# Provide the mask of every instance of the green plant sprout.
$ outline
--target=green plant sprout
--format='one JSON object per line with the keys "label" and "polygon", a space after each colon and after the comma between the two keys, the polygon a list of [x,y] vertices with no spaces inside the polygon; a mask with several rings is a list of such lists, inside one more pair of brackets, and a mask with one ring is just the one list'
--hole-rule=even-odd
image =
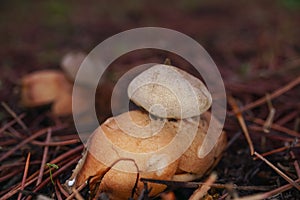
{"label": "green plant sprout", "polygon": [[57,169],[60,167],[58,165],[50,163],[45,164],[49,167],[50,170],[49,174],[50,172],[50,178],[53,185],[55,185],[55,184],[52,177],[52,170],[53,168]]}

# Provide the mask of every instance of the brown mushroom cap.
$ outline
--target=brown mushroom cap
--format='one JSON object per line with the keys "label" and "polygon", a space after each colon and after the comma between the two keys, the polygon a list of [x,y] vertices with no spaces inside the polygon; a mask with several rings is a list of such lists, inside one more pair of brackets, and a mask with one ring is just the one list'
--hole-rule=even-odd
{"label": "brown mushroom cap", "polygon": [[[96,187],[97,178],[101,180],[99,190],[109,195],[110,199],[126,199],[130,196],[136,180],[137,174],[137,170],[132,160],[135,161],[139,169],[139,177],[167,180],[171,180],[179,174],[187,174],[191,173],[189,180],[200,177],[216,164],[226,144],[226,137],[224,132],[211,152],[204,158],[198,158],[199,147],[202,143],[207,131],[210,118],[210,114],[206,113],[199,119],[198,117],[174,121],[165,121],[162,128],[156,129],[161,126],[159,118],[154,124],[148,114],[141,111],[131,111],[107,120],[89,137],[88,147],[84,157],[79,163],[70,179],[66,182],[66,186],[70,188],[79,186],[92,176],[90,188]],[[189,124],[196,124],[196,136],[186,151],[181,153],[181,157],[173,162],[169,162],[169,157],[178,150],[181,146],[174,146],[168,154],[155,154],[149,157],[140,157],[140,154],[144,154],[157,152],[172,141],[179,134],[178,130],[180,123],[183,127],[184,136],[180,142],[190,137],[193,126]],[[148,184],[152,188],[150,196],[153,196],[164,190],[166,186],[158,184]],[[143,184],[139,181],[136,193],[139,194],[143,188]],[[149,134],[152,130],[158,131],[153,135]],[[118,162],[111,169],[107,171],[117,160]],[[131,123],[131,119],[138,126],[136,127]]]}
{"label": "brown mushroom cap", "polygon": [[[104,175],[100,185],[100,190],[105,192],[110,195],[111,199],[124,199],[130,197],[131,192],[135,183],[137,171],[132,161],[122,160],[122,158],[129,158],[135,160],[140,172],[140,177],[160,179],[167,180],[171,180],[177,169],[178,161],[169,162],[171,158],[166,154],[156,154],[156,152],[172,141],[176,133],[176,129],[174,132],[174,126],[166,122],[161,129],[156,129],[158,125],[154,123],[150,129],[158,130],[156,134],[148,136],[149,128],[150,118],[147,114],[140,111],[131,111],[122,114],[114,118],[110,118],[99,127],[91,136],[89,140],[86,156],[81,162],[82,166],[75,170],[73,175],[65,185],[72,187],[71,183],[75,183],[73,186],[78,186],[85,182],[89,177],[101,174],[116,161],[120,160],[115,166]],[[149,184],[152,189],[150,195],[155,195],[165,189],[165,186],[157,184]],[[144,128],[147,137],[142,138],[137,136]],[[141,192],[143,185],[140,181],[136,192]],[[134,127],[131,123],[132,120],[139,127]],[[127,135],[126,131],[131,131],[131,135]],[[139,156],[149,153],[149,156]],[[118,152],[118,149],[123,150]]]}
{"label": "brown mushroom cap", "polygon": [[[197,174],[197,178],[202,176],[210,169],[216,165],[221,157],[221,155],[225,148],[227,143],[226,136],[225,132],[222,132],[217,142],[214,146],[212,150],[203,158],[199,158],[198,155],[199,150],[201,146],[205,136],[206,136],[211,115],[208,111],[201,116],[201,118],[198,131],[193,142],[186,152],[182,155],[179,161],[178,169],[177,173],[179,172],[180,173],[185,172],[190,173]],[[212,132],[216,132],[219,130],[215,130]],[[213,128],[215,128],[214,125]]]}
{"label": "brown mushroom cap", "polygon": [[26,76],[22,79],[22,89],[21,100],[23,105],[29,107],[34,107],[48,104],[53,103],[52,112],[56,115],[64,115],[71,114],[72,108],[72,84],[67,80],[65,76],[61,71],[55,70],[45,70],[41,71],[37,71]]}

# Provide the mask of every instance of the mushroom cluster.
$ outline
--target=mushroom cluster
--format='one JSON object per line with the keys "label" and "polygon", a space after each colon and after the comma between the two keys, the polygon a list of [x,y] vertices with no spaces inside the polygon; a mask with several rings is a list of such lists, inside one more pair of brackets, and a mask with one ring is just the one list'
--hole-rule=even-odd
{"label": "mushroom cluster", "polygon": [[[205,86],[200,80],[182,70],[172,66],[159,64],[147,69],[132,80],[128,87],[128,97],[142,109],[129,111],[108,119],[90,136],[82,158],[73,171],[72,176],[64,183],[69,192],[88,181],[90,186],[92,196],[100,192],[107,194],[110,199],[127,199],[131,197],[136,199],[143,190],[144,186],[137,177],[169,180],[190,181],[201,177],[217,163],[226,145],[226,136],[223,131],[211,151],[203,158],[198,157],[199,151],[213,116],[207,111],[211,106],[212,98]],[[151,188],[149,196],[155,196],[167,187],[163,185],[149,183],[148,187]],[[212,131],[218,131],[212,127]]]}

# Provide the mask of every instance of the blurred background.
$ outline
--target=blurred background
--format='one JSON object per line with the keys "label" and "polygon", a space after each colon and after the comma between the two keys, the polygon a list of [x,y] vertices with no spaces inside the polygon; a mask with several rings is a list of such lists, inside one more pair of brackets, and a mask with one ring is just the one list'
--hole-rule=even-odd
{"label": "blurred background", "polygon": [[[209,53],[219,68],[228,88],[231,88],[231,81],[240,82],[258,77],[268,78],[269,74],[277,73],[293,75],[296,69],[295,65],[299,64],[300,42],[300,0],[278,0],[248,1],[244,0],[238,1],[231,0],[221,1],[214,0],[210,1],[199,1],[195,0],[185,1],[142,1],[138,0],[128,1],[90,1],[76,0],[71,2],[50,0],[40,1],[35,0],[23,1],[0,1],[0,38],[1,42],[0,55],[0,99],[6,101],[13,101],[12,96],[13,87],[21,76],[35,70],[50,68],[58,68],[62,57],[70,51],[83,51],[87,53],[104,40],[115,34],[128,29],[147,26],[165,27],[179,31],[191,37],[200,43]],[[128,56],[123,63],[131,63],[140,60],[135,56]],[[275,88],[279,85],[272,85],[270,87]],[[158,58],[162,63],[164,58]],[[256,86],[254,90],[260,90]]]}

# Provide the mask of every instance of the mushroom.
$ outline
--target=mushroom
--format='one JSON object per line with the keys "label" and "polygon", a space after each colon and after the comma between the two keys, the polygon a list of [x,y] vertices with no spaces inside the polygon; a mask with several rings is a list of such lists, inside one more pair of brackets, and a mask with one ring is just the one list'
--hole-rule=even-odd
{"label": "mushroom", "polygon": [[178,68],[169,65],[157,64],[140,74],[128,85],[128,95],[134,103],[142,107],[154,115],[164,118],[169,118],[182,119],[200,115],[207,110],[208,110],[212,103],[212,99],[210,94],[203,83],[197,78]]}
{"label": "mushroom", "polygon": [[[226,135],[223,130],[217,142],[209,153],[205,157],[201,158],[198,157],[198,153],[200,149],[203,142],[205,136],[206,136],[211,117],[213,117],[209,112],[205,112],[200,118],[198,127],[198,131],[192,143],[188,149],[184,153],[180,158],[178,168],[176,174],[173,178],[173,180],[190,181],[201,177],[204,175],[218,163],[225,148],[227,143]],[[213,132],[217,132],[215,125],[213,128]]]}
{"label": "mushroom", "polygon": [[[192,143],[186,151],[180,158],[177,173],[172,179],[175,180],[189,181],[203,176],[208,170],[217,164],[226,145],[226,134],[222,132],[217,142],[212,150],[203,158],[198,157],[200,148],[208,130],[208,126],[210,122],[211,114],[207,111],[211,105],[212,101],[212,98],[205,86],[200,80],[184,71],[170,65],[158,64],[139,74],[130,84],[128,88],[128,94],[131,100],[145,109],[152,114],[160,117],[180,119],[183,121],[187,120],[193,123],[198,122],[198,130]],[[220,126],[212,126],[213,130],[212,132],[218,132],[217,128],[215,128]],[[200,119],[194,116],[200,116]],[[191,134],[190,130],[187,134]]]}
{"label": "mushroom", "polygon": [[33,107],[40,106],[48,104],[53,103],[52,108],[52,113],[56,115],[65,115],[70,114],[72,110],[71,106],[72,94],[72,84],[68,82],[65,76],[61,71],[55,70],[45,70],[41,71],[35,72],[24,77],[21,81],[22,88],[21,93],[21,101],[24,106],[29,107]]}
{"label": "mushroom", "polygon": [[[45,70],[34,72],[22,78],[21,83],[22,87],[21,92],[21,102],[24,106],[29,107],[36,107],[44,105],[51,104],[52,113],[57,116],[64,116],[72,114],[76,114],[80,117],[82,124],[86,124],[88,125],[92,123],[91,117],[87,115],[92,108],[86,99],[86,95],[90,94],[88,85],[85,81],[89,79],[88,73],[84,78],[84,80],[80,80],[80,85],[73,86],[73,81],[75,81],[76,74],[79,68],[81,63],[84,60],[85,54],[80,52],[78,53],[70,53],[65,56],[62,60],[61,66],[64,71],[56,70]],[[76,93],[72,94],[73,87],[76,87]],[[72,95],[77,101],[72,102]],[[72,110],[72,103],[74,104],[73,106],[74,110]]]}
{"label": "mushroom", "polygon": [[[178,160],[171,162],[168,154],[155,154],[171,141],[176,133],[172,123],[166,124],[160,129],[156,129],[160,127],[161,123],[151,124],[151,119],[147,113],[137,110],[122,114],[113,118],[107,119],[99,128],[94,131],[89,140],[87,150],[85,154],[74,171],[72,176],[67,180],[65,185],[70,192],[73,187],[78,187],[91,177],[98,177],[97,175],[103,176],[99,189],[109,195],[110,199],[124,199],[130,197],[136,181],[137,173],[139,172],[140,177],[160,179],[167,180],[171,180],[177,169],[178,164]],[[151,190],[150,195],[153,196],[167,188],[164,185],[150,184]],[[158,130],[154,136],[144,138],[138,137],[141,130],[149,131],[153,128]],[[138,194],[143,190],[143,184],[139,181],[136,192]],[[121,160],[111,168],[106,174],[105,172],[110,166],[118,160]],[[92,179],[90,187],[96,187],[92,183],[97,181]],[[128,159],[133,159],[139,169],[136,168],[133,162]],[[135,124],[139,127],[135,129],[133,124]],[[142,153],[146,156],[138,156]],[[149,128],[149,123],[153,126]]]}
{"label": "mushroom", "polygon": [[[138,105],[145,109],[126,112],[118,116],[107,119],[90,137],[83,157],[74,170],[72,175],[66,182],[65,186],[70,191],[90,179],[91,188],[108,194],[110,199],[125,199],[131,196],[131,191],[133,190],[138,172],[140,177],[157,179],[190,181],[202,176],[217,163],[226,144],[226,135],[223,131],[217,142],[209,153],[203,158],[198,157],[199,149],[208,130],[208,126],[212,117],[208,110],[212,102],[211,95],[201,81],[184,71],[168,65],[155,65],[134,78],[128,87],[129,98]],[[166,186],[150,183],[151,190],[150,196],[156,195],[164,190]],[[142,191],[143,185],[139,180],[134,198]],[[220,131],[214,127],[212,131]]]}

